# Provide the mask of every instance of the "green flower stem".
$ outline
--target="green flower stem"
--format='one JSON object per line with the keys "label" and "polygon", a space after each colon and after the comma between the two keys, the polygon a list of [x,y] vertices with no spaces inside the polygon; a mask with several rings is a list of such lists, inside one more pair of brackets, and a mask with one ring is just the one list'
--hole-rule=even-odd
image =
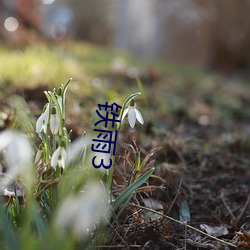
{"label": "green flower stem", "polygon": [[50,161],[50,149],[51,151],[50,144],[50,137],[48,132],[50,128],[50,117],[52,110],[52,102],[50,97],[49,96],[48,92],[44,91],[46,92],[44,92],[49,102],[48,104],[49,106],[49,114],[47,126],[46,130],[47,132],[45,134],[45,151],[46,159],[46,163],[47,165]]}
{"label": "green flower stem", "polygon": [[60,106],[54,93],[50,91],[48,92],[56,107],[58,112],[59,112],[59,125],[60,123],[59,128],[59,136],[62,136],[63,134],[63,125],[64,121],[62,120],[64,120],[62,116],[62,112]]}
{"label": "green flower stem", "polygon": [[[59,129],[59,136],[63,136],[63,129],[65,125],[65,97],[67,89],[69,84],[72,79],[70,78],[63,88],[62,91],[62,110],[61,108],[56,97],[56,93],[49,91],[48,92],[50,99],[52,99],[54,104],[55,104],[57,109],[59,113],[59,115],[58,113],[60,121],[59,124],[60,124]],[[46,94],[47,98],[49,97]]]}
{"label": "green flower stem", "polygon": [[66,128],[64,126],[63,129],[63,136],[65,143],[65,145],[64,146],[66,150],[69,149],[70,144],[71,140],[70,141],[70,136]]}
{"label": "green flower stem", "polygon": [[66,100],[65,96],[66,98],[66,93],[68,86],[72,79],[73,78],[70,78],[67,83],[63,86],[62,93],[62,127],[66,126],[65,125],[64,122],[65,124],[65,104]]}
{"label": "green flower stem", "polygon": [[56,149],[56,135],[52,135],[52,145],[53,153]]}

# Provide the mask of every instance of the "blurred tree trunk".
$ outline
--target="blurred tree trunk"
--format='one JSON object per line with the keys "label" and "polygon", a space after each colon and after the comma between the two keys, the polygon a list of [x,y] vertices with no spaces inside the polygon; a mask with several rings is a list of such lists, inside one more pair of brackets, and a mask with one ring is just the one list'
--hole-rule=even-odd
{"label": "blurred tree trunk", "polygon": [[245,69],[250,66],[250,14],[250,1],[246,0],[236,1],[238,0],[222,0],[218,1],[214,0],[213,1],[209,0],[210,4],[212,5],[212,9],[210,21],[207,25],[207,29],[209,34],[209,46],[210,54],[208,60],[209,65],[213,68],[225,71],[230,71],[234,69]]}
{"label": "blurred tree trunk", "polygon": [[73,10],[75,19],[73,23],[73,27],[76,39],[82,39],[97,43],[104,44],[109,44],[112,39],[112,24],[110,21],[109,15],[113,14],[111,10],[112,5],[112,1],[94,0],[96,1],[90,0],[64,0],[64,2],[68,3]]}
{"label": "blurred tree trunk", "polygon": [[165,11],[165,35],[166,39],[165,48],[165,54],[166,58],[179,62],[191,64],[196,64],[206,66],[213,69],[225,71],[239,70],[247,70],[250,66],[250,6],[250,0],[211,0],[207,1],[203,0],[187,0],[183,1],[167,0],[157,0],[161,2],[161,9]]}
{"label": "blurred tree trunk", "polygon": [[41,2],[38,0],[15,0],[16,9],[16,13],[19,24],[19,41],[20,45],[24,45],[27,44],[32,41],[35,37],[43,35],[40,33],[41,21],[42,21],[41,14]]}
{"label": "blurred tree trunk", "polygon": [[36,0],[16,0],[15,3],[16,3],[17,19],[18,19],[20,24],[24,29],[28,30],[32,30],[38,32],[40,28],[41,20],[41,5],[40,1]]}

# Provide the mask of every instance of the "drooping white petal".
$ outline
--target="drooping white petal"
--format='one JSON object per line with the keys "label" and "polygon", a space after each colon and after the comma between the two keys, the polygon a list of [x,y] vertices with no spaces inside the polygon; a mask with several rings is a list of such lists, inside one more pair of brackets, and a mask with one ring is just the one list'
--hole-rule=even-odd
{"label": "drooping white petal", "polygon": [[69,148],[68,154],[67,155],[68,159],[67,159],[69,163],[71,163],[80,157],[83,159],[87,158],[86,157],[87,146],[92,142],[92,137],[91,139],[89,135],[84,135],[84,136],[77,139],[72,142]]}
{"label": "drooping white petal", "polygon": [[56,215],[55,225],[59,230],[66,231],[66,232],[72,229],[72,225],[74,224],[76,219],[75,219],[78,213],[78,204],[76,201],[76,200],[75,196],[69,196],[64,200],[62,205],[59,208],[59,210]]}
{"label": "drooping white petal", "polygon": [[58,160],[58,164],[60,168],[64,169],[66,164],[67,158],[67,154],[65,149],[63,148],[62,147],[61,154],[61,158],[62,159]]}
{"label": "drooping white petal", "polygon": [[144,124],[144,120],[141,113],[140,112],[140,111],[135,108],[136,118],[141,124]]}
{"label": "drooping white petal", "polygon": [[54,168],[56,168],[57,164],[59,167],[64,169],[66,164],[67,158],[67,153],[65,149],[61,146],[59,146],[52,155],[51,160],[51,166]]}
{"label": "drooping white petal", "polygon": [[29,141],[27,137],[24,135],[17,133],[15,133],[13,138],[6,149],[6,156],[8,160],[9,166],[11,168],[15,168],[19,166],[19,167],[26,164],[26,163],[31,162],[32,156],[32,149]]}
{"label": "drooping white petal", "polygon": [[128,120],[131,127],[134,128],[136,120],[136,115],[135,108],[134,107],[130,107],[130,109],[128,113]]}
{"label": "drooping white petal", "polygon": [[49,115],[49,106],[48,104],[45,110],[40,116],[37,121],[36,126],[36,132],[39,133],[42,131],[44,131],[45,134],[47,130],[47,126]]}
{"label": "drooping white petal", "polygon": [[65,167],[65,162],[63,158],[59,158],[61,159],[58,159],[58,167],[64,169]]}
{"label": "drooping white petal", "polygon": [[61,155],[62,157],[65,161],[66,163],[67,156],[67,152],[66,151],[62,146]]}
{"label": "drooping white petal", "polygon": [[123,113],[122,120],[124,119],[127,114],[129,110],[129,108],[126,108]]}
{"label": "drooping white petal", "polygon": [[[21,177],[27,187],[29,187],[33,179],[32,162],[32,158],[33,154],[32,149],[30,142],[26,136],[20,133],[15,132],[7,130],[0,134],[0,151],[5,150],[4,157],[8,167],[5,177],[1,179],[0,188],[4,188],[11,182],[18,177]],[[3,142],[2,139],[6,139]]]}
{"label": "drooping white petal", "polygon": [[54,224],[56,228],[59,232],[70,233],[74,235],[77,239],[84,240],[91,237],[91,234],[98,223],[106,221],[109,215],[108,202],[104,199],[105,195],[100,183],[96,182],[91,184],[79,195],[71,195],[66,198],[61,205],[58,210],[56,214]]}
{"label": "drooping white petal", "polygon": [[50,125],[51,133],[54,135],[58,134],[59,128],[59,123],[58,116],[56,114],[52,114],[50,118]]}
{"label": "drooping white petal", "polygon": [[47,131],[47,126],[48,124],[45,120],[44,123],[43,123],[41,131],[43,131],[46,135]]}
{"label": "drooping white petal", "polygon": [[44,119],[48,120],[49,114],[50,105],[48,103],[44,112]]}
{"label": "drooping white petal", "polygon": [[7,146],[11,141],[13,137],[14,134],[10,131],[7,130],[1,133],[0,134],[0,152],[7,147]]}
{"label": "drooping white petal", "polygon": [[122,119],[123,120],[128,113],[128,120],[131,127],[134,128],[136,122],[136,118],[141,124],[144,124],[144,120],[142,115],[138,109],[136,109],[134,102],[131,101],[129,107],[125,109],[123,114]]}
{"label": "drooping white petal", "polygon": [[44,113],[42,113],[40,117],[38,119],[36,123],[36,132],[39,133],[42,131],[42,127],[44,122]]}
{"label": "drooping white petal", "polygon": [[54,169],[56,167],[58,163],[58,159],[61,153],[61,147],[59,146],[54,152],[52,155],[51,160],[51,165]]}

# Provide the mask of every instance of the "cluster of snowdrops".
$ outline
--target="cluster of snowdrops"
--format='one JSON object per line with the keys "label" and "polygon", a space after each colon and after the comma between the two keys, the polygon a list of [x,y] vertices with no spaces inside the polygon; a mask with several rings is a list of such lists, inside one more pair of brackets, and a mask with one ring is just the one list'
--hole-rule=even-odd
{"label": "cluster of snowdrops", "polygon": [[[70,79],[65,85],[51,91],[45,91],[47,102],[43,109],[42,113],[37,120],[34,133],[30,136],[13,130],[6,130],[0,133],[1,166],[2,170],[0,186],[2,193],[9,189],[13,189],[14,197],[10,197],[8,203],[2,203],[1,216],[2,225],[0,229],[6,232],[3,244],[18,247],[14,249],[39,249],[44,244],[36,240],[26,247],[25,237],[35,229],[34,239],[38,236],[48,241],[53,236],[55,248],[64,242],[68,241],[66,249],[73,249],[77,241],[83,245],[103,243],[105,237],[95,237],[100,234],[98,230],[106,226],[112,218],[118,219],[113,214],[119,214],[119,209],[123,209],[123,203],[131,198],[135,190],[143,184],[150,177],[154,170],[153,168],[142,174],[117,197],[110,199],[114,168],[114,160],[110,169],[94,169],[91,160],[94,154],[99,155],[91,151],[91,135],[85,134],[71,142],[71,135],[72,131],[68,131],[65,125],[66,105],[66,93],[70,83]],[[140,94],[139,92],[130,95],[123,103],[119,116],[121,121],[128,117],[129,124],[133,129],[137,119],[142,125],[144,121],[140,112],[135,106],[135,98]],[[115,125],[119,136],[122,122]],[[21,199],[17,194],[17,190],[21,190],[22,195]],[[107,159],[116,156],[107,155]],[[13,234],[14,240],[8,236]],[[9,226],[4,228],[4,223]],[[19,227],[25,229],[20,231]]]}

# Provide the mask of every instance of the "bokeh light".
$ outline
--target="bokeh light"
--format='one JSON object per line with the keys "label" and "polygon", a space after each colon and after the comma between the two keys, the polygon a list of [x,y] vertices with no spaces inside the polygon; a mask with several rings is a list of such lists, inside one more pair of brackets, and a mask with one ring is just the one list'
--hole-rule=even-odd
{"label": "bokeh light", "polygon": [[51,28],[50,33],[53,38],[53,39],[58,40],[59,40],[65,37],[67,32],[66,27],[64,25],[60,24],[55,24],[57,25],[53,25]]}
{"label": "bokeh light", "polygon": [[9,17],[5,19],[4,24],[5,29],[10,32],[13,32],[17,30],[19,25],[18,22],[18,20],[14,17]]}

